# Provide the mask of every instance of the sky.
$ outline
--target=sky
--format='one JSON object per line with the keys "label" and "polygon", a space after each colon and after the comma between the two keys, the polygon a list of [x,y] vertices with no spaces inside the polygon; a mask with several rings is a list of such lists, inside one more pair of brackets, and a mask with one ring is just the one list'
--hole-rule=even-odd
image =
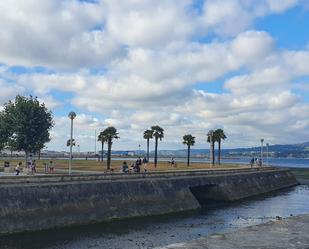
{"label": "sky", "polygon": [[223,128],[227,137],[222,146],[228,148],[258,146],[262,137],[268,144],[285,144],[309,141],[309,4],[307,0],[101,0],[94,1],[68,0],[0,0],[0,103],[4,104],[18,94],[37,96],[53,113],[55,125],[51,132],[51,141],[46,145],[48,150],[67,150],[66,144],[70,130],[69,112],[74,111],[78,114],[74,122],[74,137],[81,151],[93,151],[95,146],[95,134],[110,126],[117,128],[120,138],[113,143],[113,149],[128,150],[145,149],[147,143],[143,138],[143,131],[154,125],[160,125],[165,131],[165,136],[158,149],[183,149],[182,136],[189,133],[196,137],[196,148],[207,148],[206,135],[210,129]]}

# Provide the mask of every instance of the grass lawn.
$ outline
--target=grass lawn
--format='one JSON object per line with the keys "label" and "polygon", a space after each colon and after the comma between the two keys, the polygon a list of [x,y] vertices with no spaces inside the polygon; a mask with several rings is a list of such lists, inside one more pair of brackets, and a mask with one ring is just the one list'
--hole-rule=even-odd
{"label": "grass lawn", "polygon": [[[176,162],[175,167],[171,166],[168,162],[159,162],[155,169],[153,162],[149,162],[147,166],[147,170],[151,171],[174,170],[202,169],[223,169],[242,168],[246,168],[250,165],[235,165],[227,164],[217,165],[210,167],[210,163],[192,163],[188,168],[186,163],[180,162]],[[72,165],[72,170],[100,171],[105,172],[107,167],[106,164],[106,159],[104,162],[92,160],[73,160]],[[55,170],[60,169],[68,169],[69,164],[69,160],[56,159],[52,159],[54,163]],[[111,167],[115,173],[121,171],[123,161],[121,160],[112,160]],[[37,168],[39,172],[43,172],[43,164],[46,163],[48,164],[49,160],[36,160],[37,164]],[[10,161],[11,166],[15,167],[20,160],[24,165],[24,160],[16,159],[8,160],[6,161]],[[127,160],[127,163],[130,167],[134,160],[131,161]],[[0,165],[3,165],[4,160],[0,160]]]}

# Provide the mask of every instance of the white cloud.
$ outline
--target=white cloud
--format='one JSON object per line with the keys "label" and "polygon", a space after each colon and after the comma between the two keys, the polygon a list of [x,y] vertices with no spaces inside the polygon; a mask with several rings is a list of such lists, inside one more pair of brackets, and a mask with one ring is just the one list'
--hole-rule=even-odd
{"label": "white cloud", "polygon": [[[275,38],[263,31],[254,31],[254,20],[270,14],[280,13],[297,5],[299,1],[287,0],[278,1],[268,0],[255,1],[239,0],[205,0],[201,10],[196,10],[190,0],[171,0],[146,1],[132,0],[98,1],[90,3],[75,0],[15,1],[0,2],[0,59],[5,64],[0,66],[0,100],[4,101],[18,93],[33,92],[52,109],[68,106],[82,110],[74,121],[76,138],[83,148],[93,148],[94,130],[113,125],[119,129],[121,139],[115,144],[115,148],[127,148],[144,142],[142,132],[152,125],[159,124],[165,128],[166,134],[162,147],[181,147],[180,141],[183,134],[191,133],[197,137],[197,146],[206,147],[205,135],[208,129],[220,127],[225,129],[230,139],[226,143],[229,147],[238,144],[250,145],[261,136],[267,137],[272,142],[282,141],[292,133],[294,141],[300,141],[309,131],[308,106],[293,90],[298,86],[305,90],[305,80],[301,85],[293,83],[300,77],[309,75],[309,58],[308,49],[293,51],[276,49]],[[65,143],[68,138],[69,118],[56,116],[56,125],[52,133],[53,139],[49,146],[66,149]],[[14,73],[10,71],[9,65],[36,66],[47,67],[48,72]],[[224,83],[224,89],[207,92],[208,84]],[[54,92],[64,92],[68,99],[59,101]],[[211,34],[211,41],[204,41]]]}

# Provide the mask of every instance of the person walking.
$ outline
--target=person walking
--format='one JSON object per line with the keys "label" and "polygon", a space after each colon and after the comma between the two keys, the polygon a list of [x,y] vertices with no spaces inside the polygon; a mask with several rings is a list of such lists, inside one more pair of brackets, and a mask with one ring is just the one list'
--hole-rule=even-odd
{"label": "person walking", "polygon": [[252,156],[252,158],[250,162],[251,168],[253,167],[255,160]]}
{"label": "person walking", "polygon": [[36,173],[36,160],[33,160],[32,165],[32,172],[33,174]]}
{"label": "person walking", "polygon": [[52,159],[49,163],[49,172],[52,173],[54,172],[54,165]]}
{"label": "person walking", "polygon": [[148,161],[146,157],[144,157],[142,162],[143,164],[143,168],[145,173],[147,170],[147,165]]}
{"label": "person walking", "polygon": [[19,175],[20,173],[22,162],[19,162],[16,167],[15,169],[16,173],[16,175]]}

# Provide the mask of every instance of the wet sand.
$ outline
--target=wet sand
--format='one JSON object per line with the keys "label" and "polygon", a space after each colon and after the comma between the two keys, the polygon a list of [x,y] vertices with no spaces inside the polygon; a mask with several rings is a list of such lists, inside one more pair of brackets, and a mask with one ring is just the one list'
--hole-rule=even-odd
{"label": "wet sand", "polygon": [[309,249],[309,214],[282,219],[280,216],[277,221],[271,221],[265,224],[256,225],[234,231],[235,232],[214,234],[188,242],[170,245],[164,247],[160,247],[160,249],[188,249],[192,248],[197,249],[221,249],[225,248],[234,249],[239,249],[243,248],[250,249],[255,249],[259,248],[268,249]]}

